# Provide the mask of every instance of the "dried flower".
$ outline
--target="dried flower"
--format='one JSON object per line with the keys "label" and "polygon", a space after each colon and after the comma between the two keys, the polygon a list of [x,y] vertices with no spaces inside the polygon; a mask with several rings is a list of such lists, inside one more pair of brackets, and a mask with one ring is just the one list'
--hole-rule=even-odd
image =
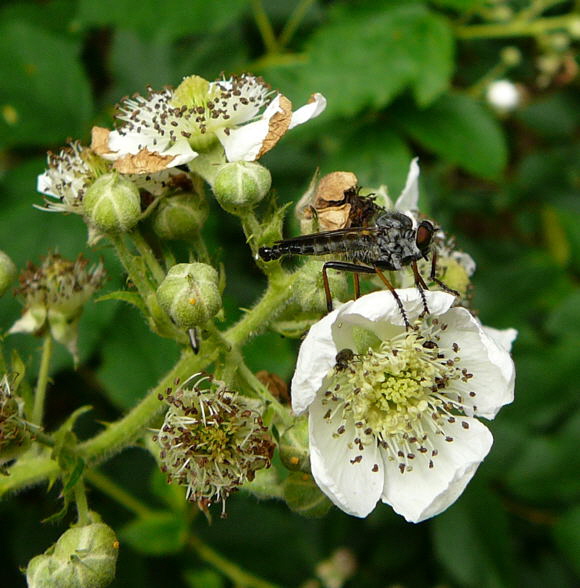
{"label": "dried flower", "polygon": [[225,516],[225,502],[229,495],[245,483],[253,480],[257,470],[270,467],[274,444],[253,401],[227,389],[224,383],[207,375],[195,374],[176,389],[168,391],[166,401],[170,404],[164,423],[157,436],[157,441],[161,448],[162,471],[167,473],[169,482],[187,486],[187,500],[196,502],[205,512],[213,502],[222,502],[222,516]]}

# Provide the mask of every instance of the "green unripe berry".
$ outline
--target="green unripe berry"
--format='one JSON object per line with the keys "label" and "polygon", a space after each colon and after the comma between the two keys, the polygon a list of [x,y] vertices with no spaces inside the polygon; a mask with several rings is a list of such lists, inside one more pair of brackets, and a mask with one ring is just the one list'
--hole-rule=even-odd
{"label": "green unripe berry", "polygon": [[258,204],[266,195],[269,191],[271,186],[271,175],[268,169],[257,163],[253,162],[238,161],[223,165],[217,173],[213,185],[213,190],[217,200],[224,209],[233,214],[242,214]]}
{"label": "green unripe berry", "polygon": [[208,206],[204,199],[195,192],[191,193],[182,193],[162,199],[152,217],[153,228],[156,234],[163,239],[176,240],[188,240],[191,236],[200,230],[208,215]]}
{"label": "green unripe berry", "polygon": [[178,264],[172,267],[163,281],[157,289],[157,299],[161,307],[178,327],[187,329],[202,325],[217,314],[222,307],[222,301],[218,286],[218,273],[213,267],[202,263],[192,263],[190,264]]}
{"label": "green unripe berry", "polygon": [[137,224],[141,217],[140,198],[138,189],[132,182],[116,173],[109,173],[98,178],[88,189],[83,198],[83,210],[90,222],[100,230],[107,233],[117,233],[129,231]]}
{"label": "green unripe berry", "polygon": [[15,278],[17,273],[17,269],[15,265],[12,261],[9,256],[2,251],[0,251],[0,296],[2,296],[8,289]]}

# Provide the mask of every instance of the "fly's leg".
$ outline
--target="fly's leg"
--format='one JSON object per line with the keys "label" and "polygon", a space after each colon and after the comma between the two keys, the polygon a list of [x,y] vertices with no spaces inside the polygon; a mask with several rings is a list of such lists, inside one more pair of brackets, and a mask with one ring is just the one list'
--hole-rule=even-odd
{"label": "fly's leg", "polygon": [[354,272],[353,275],[354,292],[354,296],[355,300],[359,298],[360,296],[360,283],[359,274],[356,272]]}
{"label": "fly's leg", "polygon": [[405,327],[406,330],[410,330],[411,326],[408,320],[403,304],[394,287],[382,272],[379,268],[375,267],[374,271],[390,291],[394,298],[398,306],[404,321]]}
{"label": "fly's leg", "polygon": [[430,313],[424,292],[429,289],[419,272],[416,260],[411,263],[412,270],[414,275],[415,285],[418,290],[420,294],[423,305],[424,310],[421,316],[423,316]]}
{"label": "fly's leg", "polygon": [[333,269],[341,271],[353,272],[355,276],[355,293],[356,297],[360,296],[360,284],[357,288],[358,280],[358,273],[376,274],[375,269],[370,267],[347,262],[335,261],[329,261],[324,264],[322,270],[323,282],[326,298],[328,312],[332,312],[332,299],[327,274],[327,269]]}
{"label": "fly's leg", "polygon": [[457,291],[449,287],[442,281],[436,277],[437,257],[437,253],[432,251],[432,261],[431,266],[430,279],[439,285],[444,291],[449,293],[457,297],[460,297],[460,293]]}

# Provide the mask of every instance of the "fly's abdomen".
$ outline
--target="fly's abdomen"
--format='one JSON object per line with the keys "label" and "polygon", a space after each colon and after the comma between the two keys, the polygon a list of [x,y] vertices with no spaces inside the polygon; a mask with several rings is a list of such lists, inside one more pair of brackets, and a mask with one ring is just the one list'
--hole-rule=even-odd
{"label": "fly's abdomen", "polygon": [[265,261],[277,260],[284,255],[301,255],[322,256],[332,254],[340,254],[356,258],[358,251],[367,249],[373,238],[360,230],[351,232],[346,231],[339,234],[334,231],[327,233],[317,233],[280,241],[269,247],[260,248],[258,252],[261,258]]}

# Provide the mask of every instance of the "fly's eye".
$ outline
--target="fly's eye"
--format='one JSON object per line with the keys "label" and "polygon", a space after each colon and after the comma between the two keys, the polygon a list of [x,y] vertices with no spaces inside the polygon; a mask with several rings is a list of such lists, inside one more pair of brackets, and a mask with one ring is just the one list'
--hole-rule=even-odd
{"label": "fly's eye", "polygon": [[419,225],[417,229],[416,236],[416,244],[418,248],[422,251],[426,250],[429,246],[431,242],[435,229],[433,225],[430,221],[424,220]]}

